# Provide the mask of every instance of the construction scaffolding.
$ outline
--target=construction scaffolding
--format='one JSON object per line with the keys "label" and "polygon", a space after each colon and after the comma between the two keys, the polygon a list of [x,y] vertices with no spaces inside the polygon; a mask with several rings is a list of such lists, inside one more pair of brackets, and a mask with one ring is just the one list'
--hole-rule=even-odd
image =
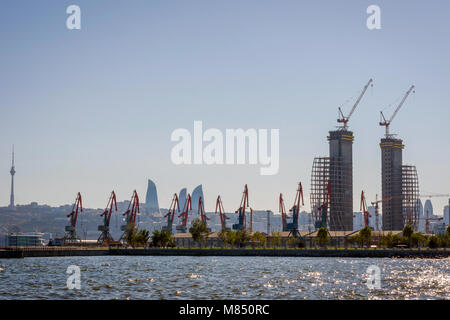
{"label": "construction scaffolding", "polygon": [[417,230],[420,212],[419,200],[420,196],[419,187],[419,183],[417,171],[415,166],[411,165],[402,165],[402,193],[403,197],[402,202],[402,209],[404,221],[404,225],[411,224],[414,228],[414,230]]}
{"label": "construction scaffolding", "polygon": [[330,178],[329,174],[330,166],[330,157],[315,157],[313,163],[311,177],[311,191],[310,195],[311,211],[311,216],[312,220],[310,225],[315,225],[317,221],[321,221],[321,213],[319,209],[326,201],[327,197],[327,191],[328,183]]}

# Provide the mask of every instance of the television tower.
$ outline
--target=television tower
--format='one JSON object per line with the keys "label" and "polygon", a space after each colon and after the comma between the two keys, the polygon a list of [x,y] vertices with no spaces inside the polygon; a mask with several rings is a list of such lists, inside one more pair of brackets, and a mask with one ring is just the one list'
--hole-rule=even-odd
{"label": "television tower", "polygon": [[10,208],[13,209],[15,208],[14,199],[14,176],[16,172],[15,170],[14,163],[14,146],[13,144],[12,151],[12,166],[10,171],[11,177],[11,187],[10,204]]}

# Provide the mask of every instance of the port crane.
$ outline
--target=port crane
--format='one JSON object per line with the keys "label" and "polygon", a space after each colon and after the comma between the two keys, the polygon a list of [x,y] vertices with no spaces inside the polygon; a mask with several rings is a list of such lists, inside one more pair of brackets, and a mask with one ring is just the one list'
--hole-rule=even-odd
{"label": "port crane", "polygon": [[220,218],[221,222],[221,227],[222,231],[225,230],[229,230],[226,225],[226,220],[230,218],[228,216],[227,218],[225,211],[223,207],[222,201],[220,195],[217,197],[216,204],[215,214],[219,213]]}
{"label": "port crane", "polygon": [[77,236],[76,231],[76,225],[79,212],[80,213],[83,211],[82,206],[82,197],[80,193],[81,192],[78,192],[76,197],[74,205],[73,203],[72,211],[66,216],[71,219],[69,225],[65,227],[66,234],[65,235],[64,240],[66,240],[73,241],[81,239]]}
{"label": "port crane", "polygon": [[166,230],[167,230],[171,233],[172,233],[172,229],[175,213],[180,211],[178,195],[175,193],[172,199],[172,200],[168,213],[163,217],[167,218],[167,225],[162,228]]}
{"label": "port crane", "polygon": [[365,227],[369,226],[369,218],[372,217],[369,213],[365,196],[364,191],[362,191],[361,194],[360,209],[363,213],[364,221],[364,225]]}
{"label": "port crane", "polygon": [[207,220],[210,220],[210,218],[206,215],[204,207],[204,203],[202,197],[199,197],[198,210],[198,214],[200,217],[202,222],[206,225],[207,225]]}
{"label": "port crane", "polygon": [[111,192],[111,193],[105,209],[103,213],[99,216],[103,217],[103,225],[99,225],[97,230],[102,232],[100,236],[97,241],[100,244],[104,243],[109,243],[114,241],[113,238],[110,233],[110,221],[113,211],[117,212],[117,208],[116,195],[114,191]]}
{"label": "port crane", "polygon": [[336,120],[339,123],[343,123],[342,129],[346,131],[348,128],[348,122],[350,118],[366,92],[368,87],[371,85],[373,86],[372,81],[373,83],[373,79],[370,79],[366,85],[364,87],[361,93],[357,99],[350,112],[348,116],[344,116],[344,115],[340,106],[338,109],[340,118]]}
{"label": "port crane", "polygon": [[395,117],[403,105],[410,94],[414,90],[415,86],[413,84],[406,93],[389,120],[386,120],[386,119],[382,111],[380,113],[380,120],[379,125],[381,126],[385,126],[385,137],[387,138],[391,138],[395,135],[390,134],[389,131],[389,127],[392,121]]}
{"label": "port crane", "polygon": [[187,224],[189,212],[191,209],[192,211],[191,196],[192,195],[188,194],[183,210],[179,216],[178,214],[178,218],[181,218],[181,224],[176,226],[176,230],[180,232],[181,233],[186,233],[187,231]]}
{"label": "port crane", "polygon": [[298,237],[298,219],[300,207],[300,199],[301,201],[301,205],[304,205],[303,188],[300,181],[297,191],[293,206],[288,212],[292,212],[292,222],[288,223],[288,216],[286,212],[283,197],[280,192],[279,204],[279,208],[282,218],[282,230],[286,232],[289,231],[294,237]]}
{"label": "port crane", "polygon": [[301,182],[299,182],[299,183],[295,199],[294,200],[294,204],[292,208],[288,211],[292,212],[292,222],[291,224],[287,223],[287,228],[289,229],[290,233],[292,233],[294,237],[297,237],[298,233],[298,220],[300,209],[300,198],[301,200],[301,205],[304,206],[304,201],[303,190]]}
{"label": "port crane", "polygon": [[[246,230],[246,208],[249,208],[248,193],[248,188],[246,184],[244,187],[243,195],[241,200],[240,207],[234,212],[238,214],[238,223],[232,225],[233,230]],[[252,231],[252,227],[250,224],[250,232]],[[250,214],[252,214],[252,210],[250,207]]]}
{"label": "port crane", "polygon": [[315,224],[315,228],[318,229],[322,227],[326,227],[327,223],[327,220],[328,208],[331,201],[331,183],[332,182],[328,181],[327,188],[325,196],[325,199],[321,206],[320,205],[317,209],[320,213],[320,220],[316,221]]}
{"label": "port crane", "polygon": [[384,199],[378,200],[378,194],[376,196],[376,200],[373,202],[371,202],[372,207],[373,206],[375,206],[375,230],[379,231],[379,203],[383,203],[392,200],[392,197],[389,197]]}
{"label": "port crane", "polygon": [[283,231],[287,231],[287,216],[284,203],[283,197],[282,193],[280,193],[279,200],[279,212],[281,213],[282,221],[282,229]]}
{"label": "port crane", "polygon": [[129,225],[134,225],[136,220],[136,217],[140,212],[139,198],[137,193],[135,189],[132,195],[131,202],[130,200],[127,210],[121,215],[125,216],[125,220],[126,224],[121,226],[121,230],[124,231],[120,239],[121,240],[124,238],[126,229]]}

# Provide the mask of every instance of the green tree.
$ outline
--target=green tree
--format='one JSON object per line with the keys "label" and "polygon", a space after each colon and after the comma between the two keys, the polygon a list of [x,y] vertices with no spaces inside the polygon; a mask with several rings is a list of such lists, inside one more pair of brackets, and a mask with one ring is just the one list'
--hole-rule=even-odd
{"label": "green tree", "polygon": [[409,224],[405,226],[402,233],[405,238],[408,245],[410,248],[412,245],[411,238],[414,233],[414,228]]}
{"label": "green tree", "polygon": [[372,229],[368,226],[363,227],[359,232],[360,241],[362,245],[370,246],[372,233]]}
{"label": "green tree", "polygon": [[439,245],[439,240],[437,236],[433,235],[429,237],[428,243],[428,247],[431,248],[437,248]]}
{"label": "green tree", "polygon": [[209,235],[210,231],[205,223],[199,219],[195,219],[192,224],[192,225],[189,230],[192,236],[193,240],[199,244],[200,246],[205,243],[206,239]]}
{"label": "green tree", "polygon": [[393,248],[394,244],[394,237],[391,231],[386,235],[384,235],[380,237],[379,244],[382,246],[389,248]]}
{"label": "green tree", "polygon": [[150,236],[148,230],[142,229],[140,229],[132,223],[129,223],[126,227],[125,232],[124,239],[128,245],[132,246],[133,248],[139,245],[141,245],[146,246],[148,242]]}
{"label": "green tree", "polygon": [[450,225],[448,225],[446,229],[446,233],[447,237],[450,237]]}
{"label": "green tree", "polygon": [[225,243],[231,245],[229,246],[234,246],[234,245],[236,241],[236,232],[227,229],[225,230],[221,230],[218,234],[219,239]]}
{"label": "green tree", "polygon": [[133,243],[136,245],[142,245],[145,247],[147,246],[150,235],[148,230],[144,229],[139,229],[133,236]]}
{"label": "green tree", "polygon": [[135,241],[138,230],[134,223],[130,223],[126,226],[125,230],[124,241],[125,239],[126,243],[134,248],[135,246]]}
{"label": "green tree", "polygon": [[226,243],[232,245],[230,246],[234,246],[237,240],[236,237],[236,231],[227,230],[226,233],[226,239],[225,241]]}
{"label": "green tree", "polygon": [[412,234],[410,239],[410,243],[412,247],[418,247],[421,245],[426,245],[427,241],[426,237],[422,234],[418,232]]}
{"label": "green tree", "polygon": [[326,227],[322,227],[320,228],[319,228],[317,236],[314,240],[316,242],[322,247],[327,245],[330,241],[330,238],[328,230]]}
{"label": "green tree", "polygon": [[251,238],[250,233],[243,229],[238,229],[235,234],[236,242],[235,242],[238,247],[244,247],[248,241],[250,241]]}
{"label": "green tree", "polygon": [[174,247],[175,243],[174,239],[172,235],[168,230],[164,229],[160,231],[155,229],[151,237],[152,241],[152,245],[155,247]]}
{"label": "green tree", "polygon": [[264,246],[265,246],[267,242],[267,238],[260,232],[255,232],[251,237],[252,245],[258,244]]}
{"label": "green tree", "polygon": [[271,243],[273,247],[279,246],[281,243],[281,233],[279,232],[273,232],[272,235],[271,239]]}

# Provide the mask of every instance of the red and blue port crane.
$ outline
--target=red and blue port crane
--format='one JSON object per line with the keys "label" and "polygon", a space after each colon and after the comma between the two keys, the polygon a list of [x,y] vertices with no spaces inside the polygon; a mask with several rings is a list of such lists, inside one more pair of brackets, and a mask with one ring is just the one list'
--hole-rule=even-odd
{"label": "red and blue port crane", "polygon": [[104,243],[109,243],[114,241],[112,236],[110,233],[110,221],[113,211],[117,212],[117,206],[116,195],[114,191],[111,192],[111,193],[105,209],[103,213],[99,216],[103,217],[103,225],[98,225],[98,230],[102,232],[100,236],[97,241],[97,242],[101,244]]}

